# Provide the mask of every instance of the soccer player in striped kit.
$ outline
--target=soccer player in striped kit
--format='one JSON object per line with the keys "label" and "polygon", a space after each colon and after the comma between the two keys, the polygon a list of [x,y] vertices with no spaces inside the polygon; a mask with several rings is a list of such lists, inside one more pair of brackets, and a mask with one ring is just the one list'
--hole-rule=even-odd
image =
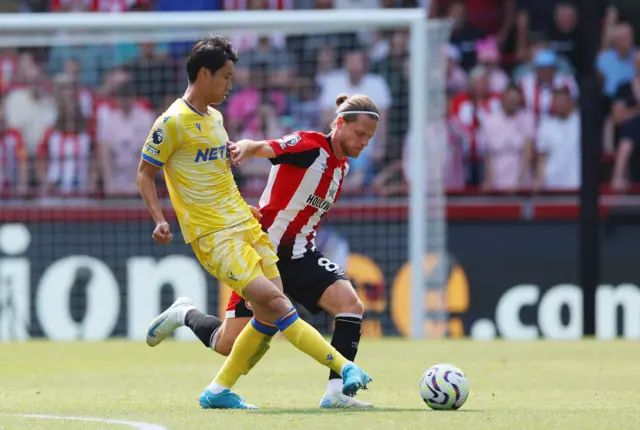
{"label": "soccer player in striped kit", "polygon": [[[259,202],[259,216],[263,228],[276,248],[279,260],[277,265],[282,278],[285,293],[315,314],[323,309],[335,316],[335,328],[331,344],[349,360],[354,361],[358,349],[364,308],[345,272],[335,263],[327,259],[315,247],[315,237],[317,226],[340,195],[344,179],[349,169],[348,158],[359,156],[375,133],[379,118],[378,108],[370,98],[364,95],[347,96],[343,94],[337,97],[337,116],[328,135],[316,132],[296,132],[281,139],[261,141],[242,140],[229,145],[232,162],[237,164],[250,157],[268,158],[273,165],[268,182]],[[147,336],[147,344],[155,347],[180,326],[187,325],[206,346],[223,355],[229,355],[236,338],[253,316],[250,304],[237,294],[232,293],[224,321],[198,311],[189,298],[180,298],[168,309],[151,322],[152,328],[160,321],[165,321],[161,328],[155,331],[154,336]],[[339,374],[331,371],[327,390],[320,403],[320,408],[371,408],[372,404],[363,402],[342,393],[342,380]]]}

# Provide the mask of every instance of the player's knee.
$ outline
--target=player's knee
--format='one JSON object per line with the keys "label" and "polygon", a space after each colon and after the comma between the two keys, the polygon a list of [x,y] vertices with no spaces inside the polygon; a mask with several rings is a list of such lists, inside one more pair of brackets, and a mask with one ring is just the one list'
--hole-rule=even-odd
{"label": "player's knee", "polygon": [[349,289],[345,289],[340,302],[338,313],[345,313],[361,315],[361,317],[364,313],[364,305],[358,296],[355,290],[351,286]]}
{"label": "player's knee", "polygon": [[293,305],[287,297],[282,292],[278,291],[278,294],[274,294],[270,296],[267,302],[265,302],[265,306],[269,312],[275,315],[279,315],[285,313],[290,310]]}
{"label": "player's knee", "polygon": [[364,305],[360,299],[357,295],[358,294],[354,294],[356,298],[352,305],[352,309],[351,313],[357,314],[362,316],[364,314],[365,308],[364,310]]}
{"label": "player's knee", "polygon": [[340,280],[329,287],[322,296],[319,303],[325,310],[334,315],[341,314],[350,314],[363,315],[364,311],[364,306],[350,282],[345,280]]}
{"label": "player's knee", "polygon": [[282,291],[273,283],[263,279],[258,282],[252,283],[244,290],[245,296],[251,303],[255,314],[258,319],[265,319],[265,321],[273,320],[274,321],[292,308],[292,304]]}

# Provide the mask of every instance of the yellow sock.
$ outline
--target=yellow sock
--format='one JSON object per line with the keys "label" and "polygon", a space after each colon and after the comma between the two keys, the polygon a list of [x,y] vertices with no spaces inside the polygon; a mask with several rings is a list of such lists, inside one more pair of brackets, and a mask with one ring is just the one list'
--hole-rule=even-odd
{"label": "yellow sock", "polygon": [[248,373],[266,353],[270,346],[270,342],[273,336],[277,331],[276,327],[262,323],[252,318],[250,325],[248,323],[235,341],[231,352],[213,381],[225,388],[229,388],[233,387],[240,377]]}
{"label": "yellow sock", "polygon": [[342,369],[349,361],[343,356],[329,343],[324,338],[319,332],[310,325],[301,319],[297,318],[294,322],[289,325],[282,332],[285,338],[296,347],[322,364],[328,367],[335,372],[341,374]]}

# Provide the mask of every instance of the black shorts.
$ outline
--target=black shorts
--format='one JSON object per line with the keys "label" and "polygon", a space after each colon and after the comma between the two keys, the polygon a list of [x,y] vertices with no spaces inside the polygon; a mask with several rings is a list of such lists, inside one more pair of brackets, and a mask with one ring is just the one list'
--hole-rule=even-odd
{"label": "black shorts", "polygon": [[[343,269],[337,264],[325,258],[323,254],[317,251],[309,251],[303,257],[296,259],[280,259],[277,264],[283,284],[284,292],[293,300],[299,303],[314,315],[320,312],[322,308],[318,306],[318,302],[326,290],[338,280],[349,280]],[[232,293],[227,309],[227,317],[252,317],[253,313],[243,298]]]}

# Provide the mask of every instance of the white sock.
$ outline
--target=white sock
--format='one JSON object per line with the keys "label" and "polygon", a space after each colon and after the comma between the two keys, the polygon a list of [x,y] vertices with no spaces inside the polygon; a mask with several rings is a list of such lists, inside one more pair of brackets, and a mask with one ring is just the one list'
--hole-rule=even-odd
{"label": "white sock", "polygon": [[212,381],[210,385],[207,387],[207,391],[211,392],[213,394],[218,394],[229,388],[223,386],[218,383],[214,381]]}
{"label": "white sock", "polygon": [[342,389],[343,383],[342,379],[330,379],[328,382],[326,393],[327,395],[336,394],[342,393]]}
{"label": "white sock", "polygon": [[177,322],[183,326],[185,325],[185,321],[186,315],[190,310],[197,309],[193,306],[179,306],[177,310]]}

